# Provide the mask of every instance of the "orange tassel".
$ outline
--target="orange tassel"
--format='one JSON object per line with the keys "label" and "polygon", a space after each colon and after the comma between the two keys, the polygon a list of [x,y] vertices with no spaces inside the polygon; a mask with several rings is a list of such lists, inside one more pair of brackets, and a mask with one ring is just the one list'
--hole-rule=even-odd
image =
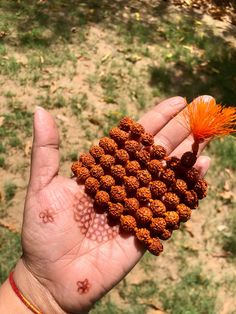
{"label": "orange tassel", "polygon": [[185,121],[190,129],[194,137],[196,145],[197,144],[207,139],[219,136],[224,136],[236,132],[235,126],[236,122],[236,108],[230,107],[229,108],[223,107],[219,104],[217,104],[214,98],[210,99],[206,99],[206,97],[202,96],[193,101],[183,112],[183,116]]}

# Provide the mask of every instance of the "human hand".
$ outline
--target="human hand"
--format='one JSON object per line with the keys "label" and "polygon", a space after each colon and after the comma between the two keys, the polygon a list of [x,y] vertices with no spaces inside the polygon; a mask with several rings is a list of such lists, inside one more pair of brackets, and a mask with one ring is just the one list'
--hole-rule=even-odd
{"label": "human hand", "polygon": [[[119,233],[117,226],[109,226],[106,222],[106,216],[97,214],[93,210],[92,201],[84,192],[82,187],[72,178],[66,178],[59,175],[59,136],[55,123],[50,114],[42,108],[37,108],[34,119],[34,139],[32,153],[31,175],[25,205],[24,218],[22,234],[23,255],[16,267],[14,274],[15,281],[19,288],[28,299],[40,309],[47,313],[86,313],[96,301],[118,283],[134,266],[142,256],[145,250],[132,236],[127,237]],[[165,147],[169,155],[181,156],[184,152],[190,150],[194,140],[189,131],[179,120],[179,113],[186,105],[186,101],[180,97],[175,97],[164,101],[145,114],[139,121],[147,131],[155,135],[155,142]],[[195,166],[203,177],[209,166],[210,158],[201,156]],[[199,153],[205,147],[206,141],[200,145]]]}

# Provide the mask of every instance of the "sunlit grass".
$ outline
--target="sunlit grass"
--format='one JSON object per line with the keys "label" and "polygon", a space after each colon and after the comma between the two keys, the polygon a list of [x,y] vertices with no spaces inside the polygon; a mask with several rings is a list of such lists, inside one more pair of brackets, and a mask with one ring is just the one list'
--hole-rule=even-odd
{"label": "sunlit grass", "polygon": [[216,312],[215,304],[216,300],[216,292],[210,281],[206,276],[202,274],[200,268],[196,268],[189,272],[185,273],[182,271],[184,274],[176,284],[170,283],[160,292],[160,296],[165,310],[170,311],[174,311],[175,314],[191,313],[192,314],[215,314]]}
{"label": "sunlit grass", "polygon": [[1,251],[0,258],[0,284],[8,277],[9,273],[15,265],[16,262],[20,256],[21,253],[21,249],[20,238],[19,234],[8,230],[6,228],[0,227],[0,247]]}

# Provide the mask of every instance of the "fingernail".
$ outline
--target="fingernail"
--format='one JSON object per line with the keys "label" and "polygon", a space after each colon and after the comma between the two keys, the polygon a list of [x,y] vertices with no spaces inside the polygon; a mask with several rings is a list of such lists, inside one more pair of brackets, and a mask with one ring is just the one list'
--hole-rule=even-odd
{"label": "fingernail", "polygon": [[213,100],[215,103],[215,98],[209,95],[203,95],[196,98],[196,99],[200,98],[205,102],[209,102]]}
{"label": "fingernail", "polygon": [[35,112],[39,110],[44,110],[44,108],[40,106],[36,105],[35,108]]}

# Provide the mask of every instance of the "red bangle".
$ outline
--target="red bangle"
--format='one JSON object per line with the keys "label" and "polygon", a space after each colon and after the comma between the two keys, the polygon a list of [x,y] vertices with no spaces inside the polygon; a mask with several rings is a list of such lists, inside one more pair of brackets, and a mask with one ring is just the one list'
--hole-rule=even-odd
{"label": "red bangle", "polygon": [[32,312],[32,313],[37,314],[44,314],[39,310],[35,307],[35,306],[30,303],[20,291],[16,285],[16,284],[13,277],[13,272],[11,272],[9,276],[9,281],[12,288],[15,293],[18,297]]}

